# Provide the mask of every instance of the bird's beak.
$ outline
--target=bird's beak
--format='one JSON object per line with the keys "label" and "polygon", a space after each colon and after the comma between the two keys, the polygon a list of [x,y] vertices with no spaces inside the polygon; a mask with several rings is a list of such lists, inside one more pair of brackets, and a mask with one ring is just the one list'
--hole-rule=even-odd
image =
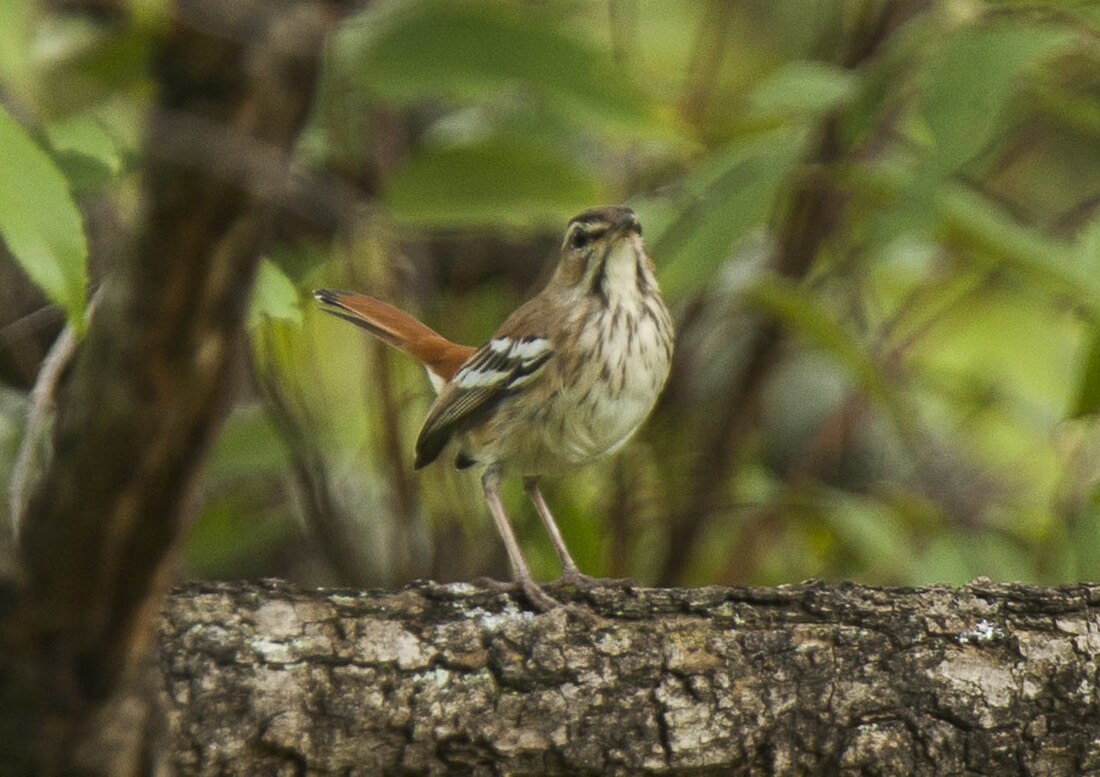
{"label": "bird's beak", "polygon": [[624,209],[622,213],[618,216],[612,226],[613,231],[623,234],[634,232],[640,234],[641,230],[640,223],[635,212],[629,209]]}

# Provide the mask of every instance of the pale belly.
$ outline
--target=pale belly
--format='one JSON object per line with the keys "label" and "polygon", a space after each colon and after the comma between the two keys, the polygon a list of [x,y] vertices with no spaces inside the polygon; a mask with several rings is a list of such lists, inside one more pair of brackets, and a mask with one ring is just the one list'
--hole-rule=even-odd
{"label": "pale belly", "polygon": [[655,319],[640,316],[632,337],[622,328],[603,331],[598,344],[596,332],[582,334],[581,352],[591,355],[583,360],[556,359],[548,363],[545,378],[548,389],[535,404],[522,397],[506,399],[488,425],[466,436],[466,444],[479,462],[499,464],[502,468],[523,475],[557,475],[576,469],[610,454],[626,443],[650,414],[668,377],[671,351],[670,332],[661,334]]}
{"label": "pale belly", "polygon": [[467,444],[478,461],[488,463],[497,462],[503,469],[525,475],[555,475],[565,473],[609,455],[626,443],[650,413],[658,397],[660,386],[651,389],[623,392],[592,391],[583,404],[564,392],[553,396],[534,408],[513,405],[501,408],[497,421],[467,436]]}

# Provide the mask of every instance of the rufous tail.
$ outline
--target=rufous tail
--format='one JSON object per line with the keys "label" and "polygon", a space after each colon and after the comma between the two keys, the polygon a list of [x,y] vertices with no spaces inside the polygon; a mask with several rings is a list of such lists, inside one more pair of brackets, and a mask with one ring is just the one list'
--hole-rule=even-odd
{"label": "rufous tail", "polygon": [[471,347],[453,343],[407,313],[368,295],[348,291],[321,289],[314,292],[314,296],[321,304],[324,311],[357,325],[384,342],[405,352],[425,366],[431,373],[445,381],[449,380],[475,350]]}

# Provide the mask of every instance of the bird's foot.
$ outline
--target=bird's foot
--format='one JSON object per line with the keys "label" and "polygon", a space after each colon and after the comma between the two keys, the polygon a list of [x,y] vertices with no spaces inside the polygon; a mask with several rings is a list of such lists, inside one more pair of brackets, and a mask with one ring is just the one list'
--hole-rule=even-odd
{"label": "bird's foot", "polygon": [[560,602],[550,596],[533,580],[501,581],[486,577],[475,579],[474,584],[493,590],[513,595],[522,594],[535,609],[540,612],[546,612],[562,605]]}

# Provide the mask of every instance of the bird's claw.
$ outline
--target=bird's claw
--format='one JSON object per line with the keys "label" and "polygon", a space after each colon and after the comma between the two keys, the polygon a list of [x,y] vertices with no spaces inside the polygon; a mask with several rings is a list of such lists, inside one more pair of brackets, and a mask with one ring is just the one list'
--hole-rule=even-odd
{"label": "bird's claw", "polygon": [[486,577],[475,579],[475,584],[492,590],[513,595],[522,594],[535,609],[540,612],[546,612],[562,605],[561,603],[549,595],[533,580],[515,581],[501,581]]}

